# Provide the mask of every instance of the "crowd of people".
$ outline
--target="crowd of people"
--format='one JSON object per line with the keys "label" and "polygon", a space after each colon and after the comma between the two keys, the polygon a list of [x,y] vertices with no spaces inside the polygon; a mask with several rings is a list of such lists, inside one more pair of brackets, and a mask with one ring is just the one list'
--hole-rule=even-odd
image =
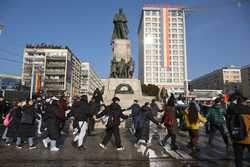
{"label": "crowd of people", "polygon": [[[114,97],[111,104],[105,105],[103,100],[101,91],[97,88],[90,100],[87,95],[74,98],[71,106],[63,96],[59,99],[55,97],[45,99],[40,97],[15,102],[8,110],[3,96],[0,96],[0,113],[2,118],[2,122],[5,128],[3,133],[2,138],[8,146],[15,143],[18,149],[23,149],[24,143],[28,143],[29,149],[35,149],[34,138],[40,137],[45,148],[49,147],[50,151],[59,151],[57,142],[62,134],[66,133],[64,129],[66,120],[71,120],[73,129],[73,138],[72,145],[79,149],[86,149],[86,136],[92,136],[95,128],[95,121],[102,120],[106,127],[103,139],[99,145],[102,149],[107,149],[107,145],[114,135],[116,149],[119,151],[124,150],[120,135],[120,128],[121,120],[131,118],[132,122],[132,126],[131,131],[136,139],[134,145],[139,148],[142,145],[151,146],[154,135],[158,135],[160,145],[165,146],[169,143],[172,150],[179,149],[176,141],[178,137],[178,130],[187,131],[191,140],[186,146],[194,152],[199,151],[198,143],[199,139],[199,130],[204,124],[208,139],[208,143],[212,148],[214,137],[219,130],[225,144],[225,149],[229,149],[231,142],[234,150],[236,166],[243,167],[243,152],[246,147],[250,153],[250,109],[246,102],[247,99],[239,94],[232,94],[227,104],[221,95],[209,103],[198,104],[194,99],[187,103],[181,95],[177,99],[172,93],[169,97],[165,97],[162,102],[156,101],[154,98],[151,103],[147,102],[141,107],[137,99],[129,108],[123,109],[120,104],[120,98]],[[132,111],[127,113],[131,113],[126,115],[124,111]]]}

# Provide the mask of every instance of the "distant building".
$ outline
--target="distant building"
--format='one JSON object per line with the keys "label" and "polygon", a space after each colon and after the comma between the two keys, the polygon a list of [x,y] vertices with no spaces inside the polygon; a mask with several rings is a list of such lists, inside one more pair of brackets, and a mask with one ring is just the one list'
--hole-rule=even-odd
{"label": "distant building", "polygon": [[247,65],[241,68],[241,72],[242,84],[241,89],[243,96],[244,96],[248,98],[250,98],[250,64],[248,65]]}
{"label": "distant building", "polygon": [[241,71],[240,67],[232,65],[225,67],[218,69],[212,72],[199,77],[200,78],[195,79],[190,82],[190,85],[191,89],[211,89],[222,90],[229,93],[236,90],[239,90],[241,82]]}
{"label": "distant building", "polygon": [[185,12],[183,7],[175,5],[163,4],[164,5],[154,4],[145,5],[142,9],[140,21],[138,29],[139,53],[139,78],[143,84],[152,84],[156,85],[160,87],[164,87],[170,92],[183,93],[187,88],[187,67],[186,41],[185,18]]}
{"label": "distant building", "polygon": [[38,93],[43,93],[47,96],[59,96],[64,95],[72,97],[72,96],[79,95],[80,81],[80,61],[71,51],[68,47],[63,48],[63,47],[52,45],[40,44],[42,45],[27,45],[24,51],[23,61],[22,82],[25,86],[31,88],[31,85],[33,85],[33,94]]}
{"label": "distant building", "polygon": [[96,88],[99,88],[101,90],[103,87],[103,83],[99,76],[98,76],[94,70],[91,66],[90,63],[86,62],[82,62],[81,65],[81,78],[80,91],[80,95],[92,95]]}
{"label": "distant building", "polygon": [[0,74],[0,89],[4,90],[9,89],[19,90],[21,87],[21,76],[10,75],[6,74]]}

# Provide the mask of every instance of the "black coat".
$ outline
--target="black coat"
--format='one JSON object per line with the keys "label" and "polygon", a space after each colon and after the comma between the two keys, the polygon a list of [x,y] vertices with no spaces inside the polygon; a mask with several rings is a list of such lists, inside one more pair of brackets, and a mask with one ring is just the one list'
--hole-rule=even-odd
{"label": "black coat", "polygon": [[101,117],[106,115],[107,117],[108,115],[108,121],[106,127],[109,128],[116,126],[119,126],[120,125],[120,121],[121,117],[122,119],[126,119],[129,117],[125,115],[122,112],[121,106],[120,105],[116,103],[112,103],[111,105],[107,107],[104,111],[99,114],[96,115],[97,118],[101,118]]}
{"label": "black coat", "polygon": [[26,114],[24,114],[22,115],[20,127],[19,125],[18,130],[18,137],[26,138],[31,137],[35,137],[36,131],[35,119],[40,119],[36,114],[34,110],[34,106],[24,106],[23,109],[23,113],[27,112],[25,113],[29,115],[30,115],[32,119],[32,123],[28,124],[26,123],[22,123],[23,116]]}
{"label": "black coat", "polygon": [[2,120],[2,116],[5,116],[6,115],[8,111],[6,102],[5,101],[4,99],[1,103],[0,101],[0,120]]}
{"label": "black coat", "polygon": [[60,122],[58,118],[56,117],[56,113],[59,112],[59,108],[56,104],[52,104],[48,106],[48,109],[44,116],[45,121],[46,121],[48,132],[48,137],[53,140],[57,140],[60,136],[60,132],[59,127]]}
{"label": "black coat", "polygon": [[90,107],[89,104],[83,101],[80,101],[79,105],[76,107],[75,108],[73,112],[74,114],[75,112],[75,117],[77,121],[88,121],[88,119],[91,115]]}
{"label": "black coat", "polygon": [[21,107],[16,107],[12,109],[10,115],[12,120],[11,121],[9,125],[8,126],[8,130],[6,136],[9,137],[13,138],[17,137],[17,133],[20,123],[22,115],[21,111]]}
{"label": "black coat", "polygon": [[93,116],[97,114],[98,112],[98,108],[99,108],[97,104],[93,102],[91,102],[89,103],[90,111],[90,115]]}

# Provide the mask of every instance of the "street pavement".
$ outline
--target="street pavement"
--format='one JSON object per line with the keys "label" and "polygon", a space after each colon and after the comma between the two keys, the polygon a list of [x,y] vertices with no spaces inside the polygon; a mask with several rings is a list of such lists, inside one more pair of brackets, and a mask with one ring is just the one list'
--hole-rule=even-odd
{"label": "street pavement", "polygon": [[[227,151],[219,134],[215,139],[213,147],[208,146],[208,139],[203,129],[201,129],[200,136],[200,151],[196,153],[192,153],[186,146],[189,140],[187,132],[179,131],[177,138],[177,142],[180,148],[178,151],[172,151],[168,145],[164,147],[160,146],[157,137],[154,138],[152,146],[148,147],[142,146],[139,148],[134,147],[133,143],[134,139],[129,129],[123,128],[121,131],[121,137],[123,145],[126,149],[123,151],[116,151],[111,141],[107,150],[101,149],[98,145],[102,140],[105,130],[103,129],[96,129],[94,136],[87,136],[85,143],[86,149],[82,150],[78,150],[71,145],[72,137],[71,132],[67,133],[61,137],[59,142],[61,151],[57,152],[51,152],[42,146],[41,139],[37,139],[37,149],[33,150],[29,150],[27,146],[22,149],[18,149],[13,146],[7,146],[1,143],[0,148],[0,167],[49,167],[53,166],[58,167],[138,167],[184,167],[209,167],[213,166],[224,167],[234,167],[232,148]],[[250,167],[250,154],[246,150],[245,155],[245,165]]]}

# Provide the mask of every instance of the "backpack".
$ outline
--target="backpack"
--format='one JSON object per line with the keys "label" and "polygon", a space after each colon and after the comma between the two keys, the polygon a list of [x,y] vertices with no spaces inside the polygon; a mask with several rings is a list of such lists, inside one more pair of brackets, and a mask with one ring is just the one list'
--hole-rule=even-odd
{"label": "backpack", "polygon": [[243,114],[236,114],[232,115],[230,122],[230,134],[233,140],[237,142],[238,141],[244,140],[247,136],[247,134],[249,130],[248,130],[243,117]]}
{"label": "backpack", "polygon": [[10,123],[12,120],[11,113],[8,113],[4,119],[3,123],[6,128]]}

